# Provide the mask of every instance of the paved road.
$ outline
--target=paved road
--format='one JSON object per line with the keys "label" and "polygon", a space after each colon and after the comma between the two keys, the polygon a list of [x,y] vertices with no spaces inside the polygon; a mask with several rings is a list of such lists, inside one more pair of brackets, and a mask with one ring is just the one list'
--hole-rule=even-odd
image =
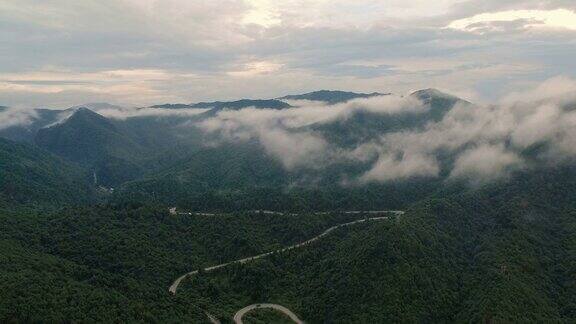
{"label": "paved road", "polygon": [[[265,257],[275,254],[298,248],[303,247],[318,240],[327,235],[336,229],[343,227],[365,222],[369,221],[388,220],[389,216],[383,216],[381,217],[375,217],[367,218],[333,226],[329,228],[319,235],[308,240],[285,248],[254,256],[237,260],[222,264],[209,267],[204,269],[205,272],[208,272],[225,267],[229,265],[238,263],[242,264]],[[200,270],[195,270],[178,277],[169,288],[169,291],[175,295],[180,284],[186,277],[197,274]],[[346,212],[347,213],[360,214],[360,213],[373,214],[389,214],[402,215],[404,211],[369,211],[365,212],[359,211]]]}
{"label": "paved road", "polygon": [[214,316],[206,312],[205,313],[209,320],[212,324],[221,324],[221,322]]}
{"label": "paved road", "polygon": [[247,313],[251,311],[256,309],[267,308],[271,308],[279,311],[285,314],[291,318],[295,323],[300,324],[305,323],[297,317],[298,316],[285,307],[280,305],[274,304],[269,304],[265,303],[263,304],[255,304],[247,306],[238,311],[234,316],[234,322],[237,324],[243,324],[242,317]]}

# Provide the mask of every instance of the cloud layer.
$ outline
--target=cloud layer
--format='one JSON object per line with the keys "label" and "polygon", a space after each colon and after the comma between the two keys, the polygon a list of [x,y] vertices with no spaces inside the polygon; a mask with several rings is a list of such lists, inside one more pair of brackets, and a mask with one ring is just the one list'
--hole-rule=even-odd
{"label": "cloud layer", "polygon": [[563,73],[574,78],[576,49],[572,17],[576,8],[571,0],[523,0],[501,1],[451,0],[427,1],[325,0],[217,0],[211,1],[157,0],[66,1],[0,0],[0,104],[15,107],[68,107],[84,102],[108,102],[128,106],[144,106],[166,102],[192,102],[213,99],[229,100],[243,97],[268,98],[322,88],[403,93],[423,86],[442,88],[471,99],[493,100],[511,91],[526,89],[551,76]]}
{"label": "cloud layer", "polygon": [[212,118],[201,122],[200,127],[208,133],[218,135],[226,141],[240,142],[258,140],[267,152],[282,162],[287,169],[292,170],[299,168],[323,168],[331,164],[353,162],[370,164],[369,168],[354,181],[362,183],[394,181],[418,177],[439,177],[445,168],[449,179],[465,178],[477,183],[499,179],[507,176],[513,171],[528,167],[535,163],[555,163],[576,156],[576,84],[574,80],[561,77],[552,79],[527,92],[513,94],[498,105],[471,105],[464,102],[458,103],[437,122],[430,120],[424,127],[408,128],[392,131],[384,131],[350,147],[344,147],[327,139],[324,133],[317,131],[319,125],[339,123],[347,127],[347,120],[356,112],[361,111],[371,114],[375,119],[404,114],[415,116],[427,112],[430,107],[411,96],[388,96],[357,100],[334,106],[324,106],[309,102],[300,107],[278,111],[274,110],[249,108],[237,111],[222,111]]}

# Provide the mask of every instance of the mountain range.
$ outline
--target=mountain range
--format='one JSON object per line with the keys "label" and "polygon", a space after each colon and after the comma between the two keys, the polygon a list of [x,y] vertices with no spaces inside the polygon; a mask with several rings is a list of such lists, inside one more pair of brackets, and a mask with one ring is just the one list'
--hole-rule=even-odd
{"label": "mountain range", "polygon": [[[466,322],[573,322],[576,318],[576,203],[576,175],[573,142],[573,100],[548,98],[506,105],[482,106],[432,88],[404,95],[323,91],[272,99],[161,105],[131,108],[99,103],[57,110],[41,109],[29,111],[0,107],[0,125],[9,116],[10,122],[0,128],[0,282],[0,322],[204,322],[209,315],[225,322],[246,305],[268,302],[284,305],[309,323]],[[185,277],[175,296],[167,290],[184,273],[240,259],[251,260]],[[263,314],[262,322],[278,322],[277,314]],[[298,249],[281,250],[305,241]]]}
{"label": "mountain range", "polygon": [[[188,192],[199,197],[210,193],[219,196],[221,190],[237,189],[254,190],[261,188],[277,188],[294,186],[315,191],[319,188],[327,188],[344,177],[355,176],[365,171],[368,166],[366,162],[356,163],[340,162],[322,170],[307,167],[287,171],[279,160],[261,146],[262,139],[251,138],[246,141],[206,146],[206,143],[222,141],[218,135],[206,133],[198,126],[225,111],[239,111],[245,108],[259,109],[264,111],[296,108],[280,100],[245,100],[229,102],[200,103],[187,106],[191,109],[203,108],[205,112],[191,116],[169,115],[135,116],[124,119],[108,118],[97,113],[103,104],[93,106],[94,111],[84,107],[75,107],[59,111],[39,110],[31,124],[13,127],[0,131],[0,135],[25,142],[29,142],[87,170],[97,186],[118,187],[118,194],[152,196],[168,187],[170,192],[159,196],[173,203]],[[392,131],[421,127],[429,120],[438,119],[461,99],[435,91],[425,90],[411,95],[423,100],[431,109],[421,114],[384,115],[369,111],[357,110],[344,120],[316,123],[300,127],[298,131],[315,132],[343,147],[359,144],[362,140]],[[300,96],[289,96],[284,98],[324,101],[327,106],[386,95],[331,91],[318,91]],[[154,106],[160,110],[173,110],[174,106]]]}

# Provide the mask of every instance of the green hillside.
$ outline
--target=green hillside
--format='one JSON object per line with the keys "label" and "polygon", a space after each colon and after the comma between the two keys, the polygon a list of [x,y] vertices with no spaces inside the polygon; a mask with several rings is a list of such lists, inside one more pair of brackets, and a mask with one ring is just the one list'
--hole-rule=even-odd
{"label": "green hillside", "polygon": [[151,322],[155,323],[176,322],[203,323],[206,317],[198,306],[198,301],[171,295],[167,287],[178,276],[193,269],[247,256],[301,241],[337,223],[348,221],[352,217],[345,215],[313,215],[287,216],[237,213],[226,215],[205,216],[169,215],[166,208],[125,204],[121,206],[69,208],[48,213],[39,213],[16,209],[7,210],[0,208],[0,304],[0,322]]}
{"label": "green hillside", "polygon": [[35,141],[41,147],[68,160],[84,165],[95,172],[97,183],[106,186],[111,186],[134,178],[143,173],[138,163],[145,158],[144,149],[121,131],[109,120],[88,109],[80,108],[67,119],[55,125],[40,129],[37,134]]}
{"label": "green hillside", "polygon": [[396,222],[373,223],[340,230],[310,248],[286,255],[197,276],[179,289],[179,293],[197,301],[209,297],[205,307],[222,311],[218,314],[221,318],[230,317],[238,308],[264,300],[289,307],[309,323],[464,322],[571,322],[576,319],[575,277],[576,243],[576,205],[568,192],[574,192],[576,184],[573,168],[559,168],[536,174],[532,173],[520,174],[510,183],[448,196],[440,196],[417,204]]}
{"label": "green hillside", "polygon": [[63,160],[44,150],[25,144],[20,144],[6,140],[0,138],[0,196],[6,201],[14,203],[31,204],[85,203],[91,200],[92,190],[89,185],[89,176],[86,171],[79,167]]}

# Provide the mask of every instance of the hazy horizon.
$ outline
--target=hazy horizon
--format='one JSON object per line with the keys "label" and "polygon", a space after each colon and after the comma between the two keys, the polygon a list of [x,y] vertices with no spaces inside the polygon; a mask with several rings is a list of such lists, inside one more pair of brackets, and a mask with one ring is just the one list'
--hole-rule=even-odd
{"label": "hazy horizon", "polygon": [[162,103],[185,103],[212,100],[231,100],[243,98],[274,98],[282,95],[328,89],[362,92],[384,92],[403,93],[424,88],[436,88],[476,102],[497,102],[510,92],[523,91],[554,77],[576,78],[576,40],[576,3],[563,0],[470,1],[465,0],[407,1],[390,0],[330,1],[292,0],[279,2],[267,0],[221,0],[205,2],[175,0],[161,1],[141,1],[127,0],[74,2],[58,0],[40,2],[0,0],[0,38],[0,105],[19,107],[67,107],[90,102],[105,102],[130,106],[145,106]]}

